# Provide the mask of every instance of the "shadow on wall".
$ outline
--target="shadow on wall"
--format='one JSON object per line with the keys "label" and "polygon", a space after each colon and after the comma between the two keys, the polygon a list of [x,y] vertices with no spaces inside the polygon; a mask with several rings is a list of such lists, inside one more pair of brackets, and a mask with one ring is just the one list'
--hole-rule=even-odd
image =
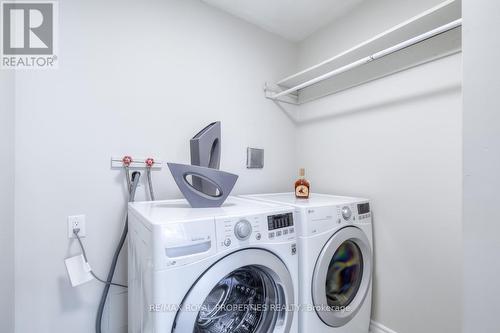
{"label": "shadow on wall", "polygon": [[281,103],[277,101],[272,101],[296,127],[299,123],[296,118],[297,118],[297,109],[293,109],[294,107],[297,108],[297,106],[289,105],[288,105],[290,108],[290,110]]}
{"label": "shadow on wall", "polygon": [[80,292],[78,288],[73,288],[69,282],[67,275],[62,275],[57,278],[57,283],[59,292],[60,308],[61,312],[69,312],[80,311],[83,306],[83,301],[80,296]]}
{"label": "shadow on wall", "polygon": [[344,117],[359,113],[370,111],[380,111],[403,104],[434,98],[438,96],[456,93],[461,91],[462,87],[460,83],[455,84],[437,89],[434,88],[431,90],[406,95],[376,103],[344,109],[336,109],[320,113],[322,115],[312,116],[299,122],[301,125],[314,124],[330,119]]}

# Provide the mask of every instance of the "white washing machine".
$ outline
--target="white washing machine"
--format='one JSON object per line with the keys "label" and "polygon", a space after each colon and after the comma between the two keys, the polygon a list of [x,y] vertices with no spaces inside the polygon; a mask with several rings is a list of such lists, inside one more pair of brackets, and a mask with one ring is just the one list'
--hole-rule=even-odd
{"label": "white washing machine", "polygon": [[[191,208],[185,200],[180,200],[130,203],[129,208],[129,289],[129,332],[198,333],[298,333],[297,321],[298,279],[298,258],[296,246],[294,207],[229,197],[221,208]],[[269,230],[275,232],[271,238]]]}
{"label": "white washing machine", "polygon": [[299,301],[300,305],[299,320],[299,332],[330,333],[368,333],[371,315],[372,273],[373,260],[372,251],[372,217],[369,200],[365,199],[316,194],[312,193],[309,199],[296,199],[294,193],[252,195],[243,197],[269,202],[291,205],[296,208],[297,219],[296,226],[298,240],[299,262]]}

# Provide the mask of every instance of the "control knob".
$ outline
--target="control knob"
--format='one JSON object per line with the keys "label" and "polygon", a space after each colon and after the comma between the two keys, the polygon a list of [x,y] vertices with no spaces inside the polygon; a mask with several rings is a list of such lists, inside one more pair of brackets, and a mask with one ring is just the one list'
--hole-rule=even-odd
{"label": "control knob", "polygon": [[349,220],[352,215],[352,211],[351,210],[348,206],[344,206],[342,209],[342,215],[345,220]]}
{"label": "control knob", "polygon": [[238,222],[235,226],[234,231],[236,238],[240,240],[248,240],[252,232],[252,227],[249,221],[243,219]]}

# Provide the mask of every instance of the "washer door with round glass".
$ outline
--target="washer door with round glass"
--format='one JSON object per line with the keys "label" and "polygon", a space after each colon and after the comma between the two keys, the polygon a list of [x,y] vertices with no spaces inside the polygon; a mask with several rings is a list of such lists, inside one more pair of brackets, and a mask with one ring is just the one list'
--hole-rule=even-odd
{"label": "washer door with round glass", "polygon": [[356,314],[362,305],[370,286],[372,263],[372,253],[369,241],[364,232],[355,227],[346,227],[335,233],[324,246],[318,258],[313,276],[312,287],[312,296],[316,311],[323,322],[331,327],[340,327],[349,322]]}
{"label": "washer door with round glass", "polygon": [[220,260],[202,275],[186,296],[176,317],[174,332],[185,333],[189,332],[198,333],[253,333],[288,332],[292,323],[293,311],[289,311],[294,303],[294,291],[291,276],[284,263],[276,256],[268,251],[256,249],[249,249],[234,253]]}

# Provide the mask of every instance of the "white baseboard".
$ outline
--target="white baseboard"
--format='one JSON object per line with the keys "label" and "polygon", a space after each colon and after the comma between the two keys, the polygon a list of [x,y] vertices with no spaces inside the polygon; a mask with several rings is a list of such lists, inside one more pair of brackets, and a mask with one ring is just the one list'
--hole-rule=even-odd
{"label": "white baseboard", "polygon": [[397,332],[379,323],[372,320],[371,319],[370,326],[370,333],[397,333]]}

